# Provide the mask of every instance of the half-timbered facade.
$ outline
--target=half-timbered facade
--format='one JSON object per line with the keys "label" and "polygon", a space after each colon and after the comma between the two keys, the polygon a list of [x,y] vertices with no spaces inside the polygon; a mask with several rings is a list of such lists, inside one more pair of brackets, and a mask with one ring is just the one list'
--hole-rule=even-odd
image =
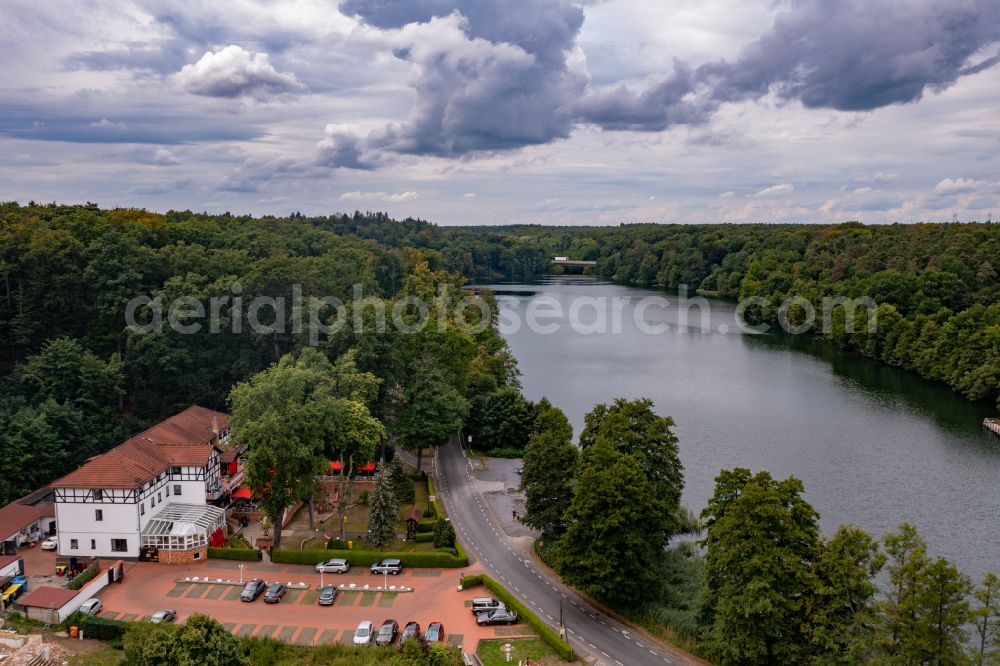
{"label": "half-timbered facade", "polygon": [[[147,554],[152,542],[142,539],[148,525],[169,507],[184,506],[184,512],[190,514],[192,506],[203,506],[217,499],[223,483],[220,454],[228,443],[229,415],[199,407],[192,407],[130,439],[104,454],[94,457],[75,471],[53,483],[60,555],[136,559]],[[190,526],[176,527],[185,530],[185,539],[163,541],[180,547],[195,544],[202,548],[209,534],[190,534]],[[222,509],[206,512],[210,519],[194,521],[195,529],[205,529],[203,523],[219,526]],[[159,521],[155,530],[162,533],[164,521]],[[175,508],[168,515],[179,513]]]}

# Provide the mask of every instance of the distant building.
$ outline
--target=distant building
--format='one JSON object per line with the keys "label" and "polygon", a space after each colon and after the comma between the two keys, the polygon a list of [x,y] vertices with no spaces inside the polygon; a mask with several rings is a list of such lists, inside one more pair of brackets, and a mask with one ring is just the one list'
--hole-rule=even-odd
{"label": "distant building", "polygon": [[18,547],[41,536],[46,536],[55,530],[55,511],[50,490],[46,488],[14,501],[0,509],[0,555],[13,555]]}
{"label": "distant building", "polygon": [[58,553],[63,556],[97,557],[134,560],[143,559],[172,563],[184,563],[207,558],[208,539],[212,532],[225,526],[225,509],[242,476],[242,467],[229,441],[229,415],[194,406],[131,438],[108,452],[92,458],[77,470],[50,484],[55,494],[55,516],[58,527]]}

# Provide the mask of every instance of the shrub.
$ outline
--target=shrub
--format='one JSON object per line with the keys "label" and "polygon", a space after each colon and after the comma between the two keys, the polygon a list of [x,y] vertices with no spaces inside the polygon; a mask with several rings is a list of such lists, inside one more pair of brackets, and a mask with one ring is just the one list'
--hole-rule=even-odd
{"label": "shrub", "polygon": [[330,539],[325,546],[329,550],[347,550],[347,544],[343,541],[339,539]]}
{"label": "shrub", "polygon": [[[483,574],[478,577],[483,585],[510,609],[518,613],[520,619],[534,629],[544,641],[552,647],[562,659],[568,662],[575,661],[576,657],[572,648],[566,641],[562,640],[556,632],[551,629],[533,612],[526,606],[519,601],[501,585],[487,575]],[[470,576],[462,579],[463,589],[474,585],[466,585],[467,581],[471,583],[478,576]]]}
{"label": "shrub", "polygon": [[360,493],[359,500],[360,503],[367,506],[369,502],[369,491],[366,490]]}
{"label": "shrub", "polygon": [[218,559],[248,561],[259,561],[261,558],[260,552],[255,549],[239,548],[218,548],[208,547],[208,557],[211,559]]}
{"label": "shrub", "polygon": [[449,520],[438,520],[434,529],[434,544],[436,548],[453,548],[456,536],[454,529]]}
{"label": "shrub", "polygon": [[494,458],[515,459],[522,458],[525,452],[521,449],[510,447],[503,447],[501,448],[495,448],[488,451],[487,455]]}
{"label": "shrub", "polygon": [[463,551],[456,555],[445,552],[405,552],[401,553],[357,550],[292,550],[279,548],[272,551],[271,558],[273,563],[313,565],[332,557],[346,558],[354,567],[366,567],[385,558],[399,558],[404,566],[418,568],[459,568],[468,566],[468,558]]}
{"label": "shrub", "polygon": [[96,560],[88,566],[78,575],[71,581],[67,585],[67,589],[74,590],[78,590],[95,578],[99,574],[101,570],[99,562]]}
{"label": "shrub", "polygon": [[126,623],[118,621],[87,615],[78,626],[82,627],[85,638],[90,638],[107,641],[111,641],[120,640],[126,628]]}
{"label": "shrub", "polygon": [[434,541],[434,534],[431,532],[420,532],[419,529],[414,538],[414,541],[418,543],[428,543]]}
{"label": "shrub", "polygon": [[455,557],[458,557],[458,553],[456,549],[452,547],[440,547],[436,548],[435,552],[440,552],[447,553]]}
{"label": "shrub", "polygon": [[463,590],[466,589],[482,585],[482,575],[469,575],[467,576],[463,576],[460,580],[460,584]]}
{"label": "shrub", "polygon": [[417,533],[425,533],[432,534],[436,525],[437,521],[435,520],[419,520],[417,527]]}
{"label": "shrub", "polygon": [[428,505],[424,510],[421,517],[428,518],[432,518],[435,516],[435,512],[433,508],[432,509],[432,504],[428,504]]}

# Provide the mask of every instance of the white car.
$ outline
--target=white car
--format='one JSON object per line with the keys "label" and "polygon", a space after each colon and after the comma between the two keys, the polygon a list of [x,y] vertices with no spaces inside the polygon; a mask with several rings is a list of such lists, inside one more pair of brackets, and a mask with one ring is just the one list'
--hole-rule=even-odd
{"label": "white car", "polygon": [[103,608],[102,603],[99,599],[93,598],[82,604],[79,610],[83,613],[95,615],[101,612],[102,608]]}
{"label": "white car", "polygon": [[365,646],[370,645],[374,638],[374,626],[372,621],[362,621],[358,626],[356,630],[352,641],[354,645]]}
{"label": "white car", "polygon": [[58,546],[58,539],[55,537],[49,537],[40,544],[40,548],[43,550],[56,550]]}
{"label": "white car", "polygon": [[334,558],[320,563],[316,565],[316,573],[346,573],[350,568],[350,564],[346,559],[340,558]]}

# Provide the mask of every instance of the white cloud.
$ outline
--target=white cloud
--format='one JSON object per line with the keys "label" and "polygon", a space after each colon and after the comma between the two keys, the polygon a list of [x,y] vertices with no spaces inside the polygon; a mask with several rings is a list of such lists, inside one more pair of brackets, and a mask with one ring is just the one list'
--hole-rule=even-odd
{"label": "white cloud", "polygon": [[280,72],[275,69],[266,53],[251,54],[240,46],[230,45],[216,52],[208,51],[197,63],[185,65],[173,78],[183,90],[196,95],[211,97],[233,98],[249,96],[263,101],[267,96],[304,90],[305,86],[292,73]]}
{"label": "white cloud", "polygon": [[100,121],[89,123],[90,127],[113,130],[125,130],[129,127],[125,122],[119,121],[111,121],[106,118],[101,118]]}
{"label": "white cloud", "polygon": [[874,189],[870,187],[860,187],[862,188],[857,188],[854,190],[854,194],[864,194],[871,193]]}
{"label": "white cloud", "polygon": [[894,173],[888,172],[877,172],[872,179],[875,183],[879,184],[883,184],[887,183],[892,182],[898,179],[898,175]]}
{"label": "white cloud", "polygon": [[463,194],[463,198],[468,199],[474,199],[476,196],[476,194],[471,192],[466,192],[468,193]]}
{"label": "white cloud", "polygon": [[969,193],[978,190],[986,184],[972,179],[957,179],[945,178],[938,183],[934,189],[934,193],[948,195]]}
{"label": "white cloud", "polygon": [[732,198],[736,195],[734,191],[727,191],[718,196],[722,199],[727,199]]}
{"label": "white cloud", "polygon": [[766,188],[750,196],[753,198],[763,198],[779,196],[789,194],[795,190],[794,185],[790,184],[781,184]]}
{"label": "white cloud", "polygon": [[417,197],[418,193],[415,191],[408,191],[396,193],[355,191],[341,194],[339,199],[345,201],[382,201],[396,203],[407,201]]}
{"label": "white cloud", "polygon": [[180,164],[180,160],[169,150],[161,148],[155,151],[153,158],[153,164],[159,166],[167,166]]}

